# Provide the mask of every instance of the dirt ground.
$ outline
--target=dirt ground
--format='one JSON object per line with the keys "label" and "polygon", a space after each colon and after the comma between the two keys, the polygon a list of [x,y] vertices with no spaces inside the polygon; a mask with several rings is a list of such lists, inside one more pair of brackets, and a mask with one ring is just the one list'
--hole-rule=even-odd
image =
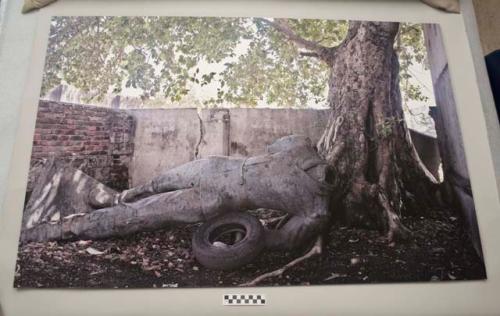
{"label": "dirt ground", "polygon": [[[256,261],[240,269],[228,272],[209,270],[197,263],[191,252],[191,237],[196,225],[138,234],[127,238],[96,241],[33,243],[20,247],[14,284],[17,288],[113,288],[232,287],[250,281],[259,275],[279,268],[302,253],[265,253]],[[322,256],[313,257],[286,272],[281,276],[264,281],[259,285],[305,285],[328,284],[465,280],[486,279],[486,273],[482,262],[475,253],[463,229],[459,218],[442,214],[439,218],[404,218],[403,222],[414,232],[410,242],[402,244],[391,245],[381,238],[379,232],[375,231],[348,228],[337,225],[333,225]]]}

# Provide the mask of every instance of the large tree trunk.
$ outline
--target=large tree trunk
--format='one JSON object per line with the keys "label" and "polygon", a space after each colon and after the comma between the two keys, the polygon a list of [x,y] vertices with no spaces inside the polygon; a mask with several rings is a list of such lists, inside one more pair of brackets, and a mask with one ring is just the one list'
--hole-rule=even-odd
{"label": "large tree trunk", "polygon": [[433,199],[436,181],[432,175],[425,169],[416,152],[410,138],[403,115],[399,84],[399,62],[393,47],[398,30],[399,23],[351,22],[347,37],[343,43],[322,56],[331,66],[331,75],[329,85],[329,103],[332,109],[328,126],[317,145],[319,152],[336,171],[336,189],[344,192],[332,204],[334,214],[339,214],[349,224],[376,227],[386,231],[390,240],[399,237],[406,237],[408,231],[400,221],[401,211],[409,210],[413,200],[418,200],[421,207],[429,206]]}

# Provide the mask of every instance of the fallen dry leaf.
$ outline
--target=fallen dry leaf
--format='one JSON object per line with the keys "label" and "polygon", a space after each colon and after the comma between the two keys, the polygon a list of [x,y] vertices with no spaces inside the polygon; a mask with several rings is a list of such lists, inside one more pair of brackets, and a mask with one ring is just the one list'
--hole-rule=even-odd
{"label": "fallen dry leaf", "polygon": [[86,248],[86,252],[92,255],[101,255],[105,253],[103,252],[91,247],[87,247],[89,248]]}

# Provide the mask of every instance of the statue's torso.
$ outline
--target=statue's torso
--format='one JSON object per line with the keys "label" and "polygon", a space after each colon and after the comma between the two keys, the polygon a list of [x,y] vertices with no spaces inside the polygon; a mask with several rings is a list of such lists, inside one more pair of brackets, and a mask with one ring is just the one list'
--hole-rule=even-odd
{"label": "statue's torso", "polygon": [[245,209],[266,208],[286,211],[290,213],[299,215],[309,212],[327,212],[328,192],[328,184],[324,183],[324,178],[318,178],[315,173],[308,174],[307,170],[326,167],[326,163],[321,159],[312,147],[304,146],[295,146],[275,153],[246,158],[240,158],[213,156],[206,159],[204,168],[200,176],[200,196],[206,209],[227,209],[234,208]]}

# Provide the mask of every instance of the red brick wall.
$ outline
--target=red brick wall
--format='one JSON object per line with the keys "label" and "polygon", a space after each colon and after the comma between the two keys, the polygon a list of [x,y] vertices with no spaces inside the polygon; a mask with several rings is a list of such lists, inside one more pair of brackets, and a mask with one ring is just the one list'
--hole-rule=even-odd
{"label": "red brick wall", "polygon": [[[34,136],[31,160],[31,170],[35,170],[36,162],[43,158],[56,157],[64,160],[100,181],[118,190],[127,188],[129,181],[128,168],[132,157],[133,147],[134,119],[125,112],[107,108],[50,101],[40,101],[38,111]],[[34,172],[30,172],[31,177],[28,186],[28,190],[32,188]]]}

